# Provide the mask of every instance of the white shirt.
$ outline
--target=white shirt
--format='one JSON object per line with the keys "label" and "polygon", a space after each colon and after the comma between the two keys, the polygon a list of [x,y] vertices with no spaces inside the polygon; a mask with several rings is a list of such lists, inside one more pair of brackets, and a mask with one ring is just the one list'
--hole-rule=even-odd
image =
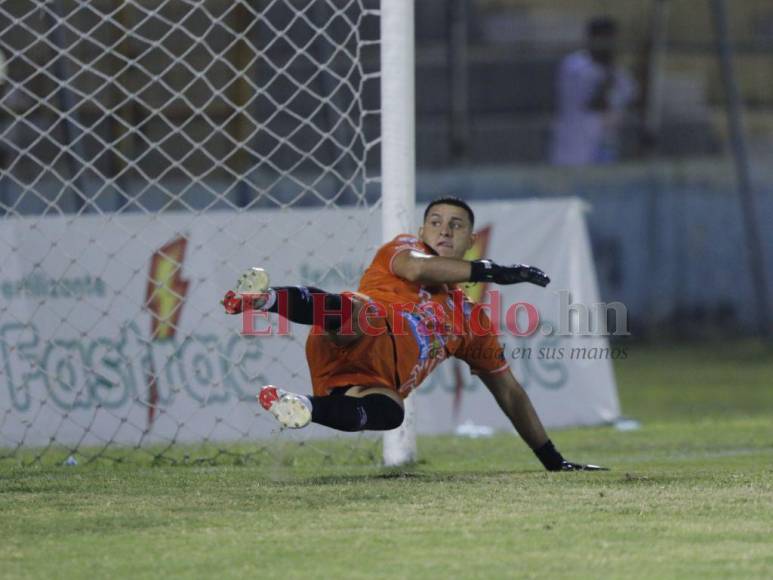
{"label": "white shirt", "polygon": [[553,128],[553,140],[551,152],[551,163],[559,165],[585,165],[603,161],[602,144],[616,141],[620,118],[625,109],[635,96],[636,84],[629,74],[621,68],[616,67],[613,73],[614,77],[612,87],[609,94],[609,111],[590,110],[590,103],[605,79],[606,73],[604,67],[592,59],[588,51],[582,50],[570,54],[563,59],[560,65],[556,84],[558,112]]}

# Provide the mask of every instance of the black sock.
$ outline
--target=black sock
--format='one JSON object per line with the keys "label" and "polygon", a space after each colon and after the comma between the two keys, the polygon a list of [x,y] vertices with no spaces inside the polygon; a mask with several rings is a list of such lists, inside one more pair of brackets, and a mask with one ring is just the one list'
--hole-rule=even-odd
{"label": "black sock", "polygon": [[396,428],[402,424],[404,417],[404,408],[388,396],[380,394],[373,394],[362,397],[352,397],[338,394],[334,391],[333,395],[322,397],[309,397],[312,404],[312,421],[319,424],[339,430],[351,432],[366,430],[388,430]]}
{"label": "black sock", "polygon": [[[297,286],[288,286],[286,287],[272,287],[276,294],[276,299],[272,305],[265,310],[271,312],[278,313],[293,322],[308,325],[319,323],[326,330],[338,331],[343,323],[351,317],[352,306],[349,298],[339,294],[329,293],[315,287]],[[321,311],[315,318],[314,308],[315,304],[313,295],[324,295],[321,304],[319,298],[316,303],[324,306],[324,316]]]}

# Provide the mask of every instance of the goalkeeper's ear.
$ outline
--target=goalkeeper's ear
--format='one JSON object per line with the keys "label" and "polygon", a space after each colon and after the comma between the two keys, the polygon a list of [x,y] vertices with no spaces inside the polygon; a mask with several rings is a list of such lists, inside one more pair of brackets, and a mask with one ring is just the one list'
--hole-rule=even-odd
{"label": "goalkeeper's ear", "polygon": [[473,233],[471,233],[469,242],[465,251],[468,251],[473,248],[477,241],[479,237],[478,233],[473,231]]}

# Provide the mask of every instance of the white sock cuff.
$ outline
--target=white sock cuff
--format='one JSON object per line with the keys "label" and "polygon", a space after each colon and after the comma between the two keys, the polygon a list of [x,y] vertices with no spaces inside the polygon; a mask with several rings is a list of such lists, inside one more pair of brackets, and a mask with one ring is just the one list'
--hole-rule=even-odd
{"label": "white sock cuff", "polygon": [[265,302],[261,305],[259,309],[265,311],[271,308],[276,302],[276,291],[272,288],[268,288],[265,294],[267,294]]}
{"label": "white sock cuff", "polygon": [[312,405],[311,401],[309,397],[305,395],[301,394],[297,395],[310,412],[312,411]]}

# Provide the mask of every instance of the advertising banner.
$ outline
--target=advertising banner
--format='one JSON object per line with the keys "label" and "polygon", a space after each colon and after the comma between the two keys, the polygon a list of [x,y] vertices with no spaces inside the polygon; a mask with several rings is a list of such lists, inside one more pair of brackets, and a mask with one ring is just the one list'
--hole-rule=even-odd
{"label": "advertising banner", "polygon": [[[308,328],[292,324],[290,335],[242,336],[242,318],[225,316],[219,301],[247,266],[266,268],[274,285],[311,285],[330,291],[356,289],[359,277],[380,244],[380,216],[368,209],[308,209],[108,216],[71,216],[6,219],[0,225],[0,299],[0,448],[57,444],[102,445],[244,440],[269,436],[277,427],[254,400],[260,386],[269,382],[299,393],[311,391],[303,346]],[[517,336],[503,328],[502,339],[511,368],[527,389],[547,426],[589,425],[612,421],[619,413],[611,362],[613,355],[604,336],[572,333],[566,323],[583,323],[580,304],[589,308],[599,301],[581,203],[574,200],[476,203],[476,228],[481,235],[474,251],[501,263],[526,262],[544,269],[554,280],[546,290],[525,284],[499,288],[503,327],[510,305],[529,302],[539,314],[539,328],[529,336]],[[501,429],[510,425],[480,381],[470,376],[463,363],[451,358],[416,391],[419,433],[449,432],[460,421],[471,421]],[[518,328],[528,328],[523,307],[518,307]],[[304,433],[314,437],[331,432],[316,426]],[[479,288],[469,290],[482,302],[490,295]]]}

